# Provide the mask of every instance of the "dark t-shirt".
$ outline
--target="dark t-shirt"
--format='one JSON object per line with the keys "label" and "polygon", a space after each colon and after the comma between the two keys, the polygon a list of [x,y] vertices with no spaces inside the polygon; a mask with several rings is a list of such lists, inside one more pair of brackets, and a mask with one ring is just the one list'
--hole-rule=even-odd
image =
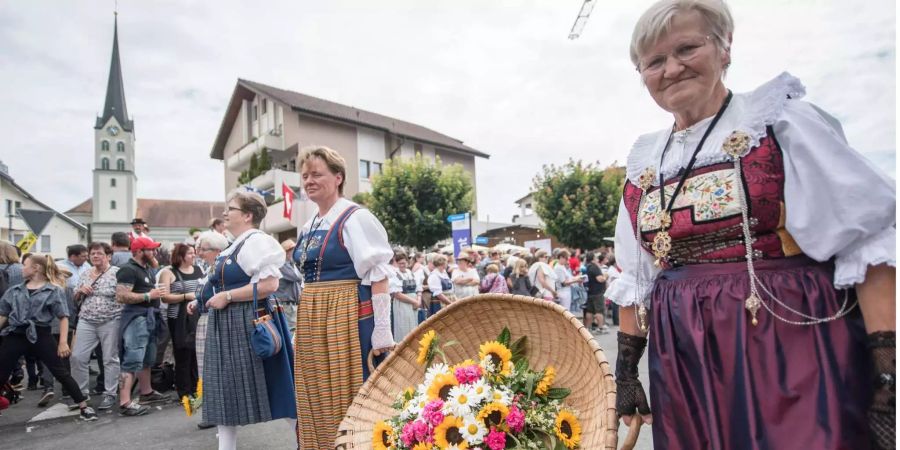
{"label": "dark t-shirt", "polygon": [[597,264],[591,263],[587,266],[588,286],[588,295],[591,296],[601,295],[605,292],[606,282],[597,282],[596,278],[602,275],[602,270]]}
{"label": "dark t-shirt", "polygon": [[[116,274],[117,284],[128,284],[132,285],[132,292],[141,294],[150,292],[155,286],[155,278],[153,277],[149,268],[145,268],[139,264],[134,259],[130,259],[125,265],[123,265]],[[159,299],[152,299],[148,304],[147,302],[131,305],[126,305],[126,308],[135,306],[144,308],[149,307],[159,307]]]}

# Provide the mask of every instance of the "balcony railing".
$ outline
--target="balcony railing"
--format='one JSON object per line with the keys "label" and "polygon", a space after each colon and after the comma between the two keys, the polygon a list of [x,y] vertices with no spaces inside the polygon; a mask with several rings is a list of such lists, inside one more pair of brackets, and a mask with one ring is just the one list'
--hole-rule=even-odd
{"label": "balcony railing", "polygon": [[277,135],[266,133],[245,145],[228,158],[226,162],[228,169],[232,171],[238,172],[248,169],[251,158],[254,154],[258,156],[264,148],[270,153],[281,152],[285,152],[285,147],[283,135]]}
{"label": "balcony railing", "polygon": [[299,173],[280,169],[271,169],[250,181],[250,185],[256,189],[265,190],[269,190],[274,188],[275,197],[280,197],[282,183],[285,183],[289,186],[295,188],[301,185]]}

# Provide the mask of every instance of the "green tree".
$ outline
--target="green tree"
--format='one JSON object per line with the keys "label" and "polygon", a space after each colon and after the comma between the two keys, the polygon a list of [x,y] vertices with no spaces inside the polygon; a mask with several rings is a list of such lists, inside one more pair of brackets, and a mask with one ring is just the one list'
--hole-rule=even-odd
{"label": "green tree", "polygon": [[371,194],[367,192],[359,192],[352,197],[352,201],[364,207],[369,207],[371,200]]}
{"label": "green tree", "polygon": [[373,186],[368,206],[385,227],[392,243],[420,248],[428,247],[440,240],[449,237],[451,233],[450,225],[446,220],[449,215],[473,211],[473,186],[471,180],[459,164],[443,166],[438,157],[433,164],[418,154],[412,159],[393,158],[384,166],[382,174],[373,180]]}
{"label": "green tree", "polygon": [[535,211],[545,223],[547,233],[553,236],[566,245],[577,248],[591,249],[604,245],[603,238],[614,236],[616,219],[624,181],[624,167],[612,166],[602,170],[593,164],[586,164],[581,161],[570,160],[566,165],[558,166],[552,165],[543,167],[543,172],[535,177],[533,183]]}

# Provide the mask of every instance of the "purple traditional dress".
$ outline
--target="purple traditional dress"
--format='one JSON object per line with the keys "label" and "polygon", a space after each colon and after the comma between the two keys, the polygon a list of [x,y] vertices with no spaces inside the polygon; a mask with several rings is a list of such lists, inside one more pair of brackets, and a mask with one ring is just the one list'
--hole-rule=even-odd
{"label": "purple traditional dress", "polygon": [[[734,95],[698,152],[692,170],[683,173],[712,119],[707,119],[677,134],[668,129],[640,137],[629,155],[626,181],[616,232],[616,257],[624,273],[606,295],[621,306],[638,305],[649,331],[650,398],[655,449],[861,449],[870,447],[866,411],[872,396],[870,352],[865,349],[866,333],[852,286],[864,280],[867,266],[895,262],[894,184],[848,145],[838,122],[812,104],[797,100],[806,92],[797,78],[785,73],[752,92]],[[670,202],[683,175],[684,181],[667,217],[662,213],[659,180],[663,179],[665,203]]]}

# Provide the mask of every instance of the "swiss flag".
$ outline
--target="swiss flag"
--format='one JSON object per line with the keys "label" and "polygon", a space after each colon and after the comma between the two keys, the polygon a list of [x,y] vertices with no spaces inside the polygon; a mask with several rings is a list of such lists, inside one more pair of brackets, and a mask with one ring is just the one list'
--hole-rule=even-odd
{"label": "swiss flag", "polygon": [[283,182],[282,189],[282,195],[284,200],[283,213],[283,217],[290,220],[292,216],[293,203],[296,198],[296,194],[294,192],[287,184]]}

